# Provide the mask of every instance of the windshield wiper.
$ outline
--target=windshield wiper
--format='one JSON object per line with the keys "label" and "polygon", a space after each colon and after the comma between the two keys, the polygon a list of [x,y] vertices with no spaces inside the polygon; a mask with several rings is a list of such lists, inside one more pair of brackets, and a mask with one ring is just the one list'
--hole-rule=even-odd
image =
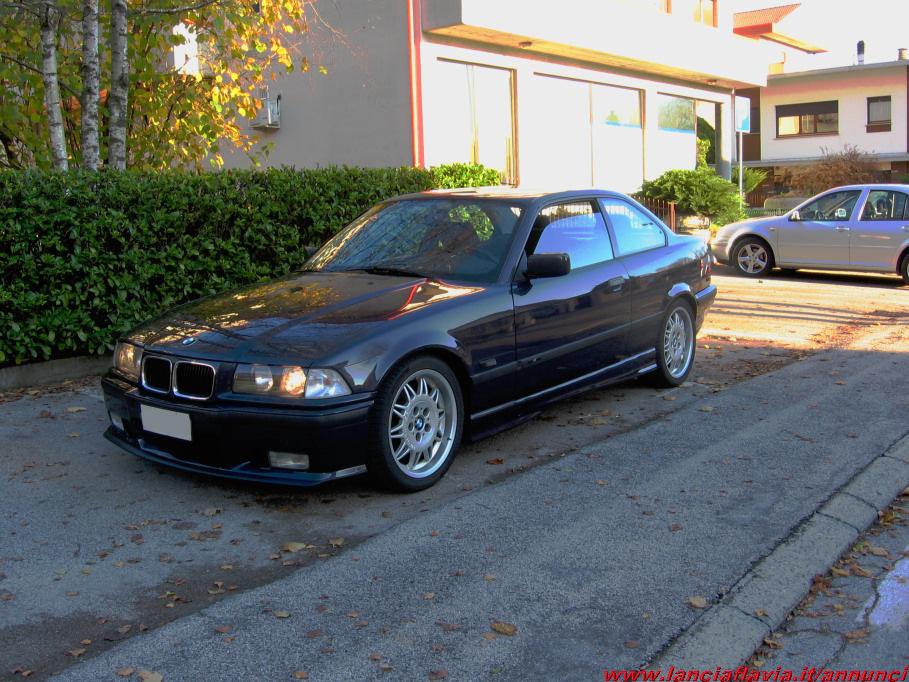
{"label": "windshield wiper", "polygon": [[409,277],[430,278],[427,274],[404,268],[388,266],[374,266],[370,267],[356,268],[351,270],[361,271],[372,274]]}

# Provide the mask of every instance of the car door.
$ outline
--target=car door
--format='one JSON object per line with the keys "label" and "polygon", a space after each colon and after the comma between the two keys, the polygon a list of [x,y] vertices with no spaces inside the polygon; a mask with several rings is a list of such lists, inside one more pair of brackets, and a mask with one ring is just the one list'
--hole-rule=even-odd
{"label": "car door", "polygon": [[821,266],[848,266],[850,262],[850,231],[851,219],[863,190],[839,190],[822,195],[790,214],[789,219],[778,224],[778,265]]}
{"label": "car door", "polygon": [[627,272],[621,262],[616,260],[603,216],[594,200],[571,200],[542,208],[536,219],[525,249],[528,255],[536,253],[567,253],[571,260],[571,272],[561,277],[526,279],[518,272],[513,288],[518,368],[517,387],[519,394],[527,395],[574,380],[618,362],[625,352],[627,326],[630,320],[631,306]]}
{"label": "car door", "polygon": [[891,269],[901,247],[909,237],[909,195],[901,191],[885,189],[872,189],[868,193],[861,211],[857,212],[851,231],[851,265],[859,267],[886,270]]}
{"label": "car door", "polygon": [[617,255],[624,265],[630,277],[630,288],[632,300],[631,324],[629,332],[627,351],[631,357],[654,347],[668,293],[675,282],[672,278],[678,274],[671,254],[666,253],[667,235],[663,228],[651,217],[623,199],[615,198],[603,198],[600,203],[613,235]]}

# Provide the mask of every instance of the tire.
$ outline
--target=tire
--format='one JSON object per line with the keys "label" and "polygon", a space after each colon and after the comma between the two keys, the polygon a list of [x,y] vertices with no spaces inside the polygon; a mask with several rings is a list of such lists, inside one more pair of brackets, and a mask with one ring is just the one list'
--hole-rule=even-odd
{"label": "tire", "polygon": [[370,418],[370,439],[367,469],[380,484],[395,491],[416,492],[431,487],[444,475],[450,466],[461,439],[464,423],[464,404],[460,385],[453,371],[445,362],[431,356],[419,356],[406,361],[394,369],[381,385]]}
{"label": "tire", "polygon": [[734,267],[738,274],[748,277],[759,277],[768,275],[774,266],[773,255],[767,243],[756,237],[746,237],[735,244],[729,263]]}
{"label": "tire", "polygon": [[903,281],[909,286],[909,251],[903,257],[901,261],[899,273],[902,277]]}
{"label": "tire", "polygon": [[696,340],[693,311],[690,305],[681,301],[676,301],[668,309],[662,320],[656,346],[657,355],[656,359],[657,369],[650,376],[651,383],[659,387],[669,388],[681,385],[688,378],[694,363]]}

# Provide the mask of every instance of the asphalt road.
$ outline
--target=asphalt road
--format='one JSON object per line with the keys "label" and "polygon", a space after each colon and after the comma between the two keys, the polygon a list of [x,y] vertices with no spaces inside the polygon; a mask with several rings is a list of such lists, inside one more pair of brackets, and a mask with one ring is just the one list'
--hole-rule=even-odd
{"label": "asphalt road", "polygon": [[[863,461],[905,426],[905,400],[857,400],[882,388],[905,397],[903,339],[894,338],[875,350],[847,350],[866,332],[885,339],[903,329],[906,289],[892,279],[802,276],[761,282],[718,276],[721,296],[702,338],[692,383],[663,393],[633,383],[588,395],[550,410],[529,424],[465,449],[439,487],[417,496],[387,496],[362,479],[302,492],[221,483],[157,469],[121,453],[99,438],[106,422],[96,387],[88,386],[29,395],[0,404],[0,675],[32,669],[34,680],[73,665],[73,679],[111,679],[111,665],[160,665],[170,679],[192,679],[192,671],[236,670],[240,656],[284,666],[268,672],[282,680],[299,668],[329,679],[379,675],[384,665],[418,679],[444,667],[455,678],[476,675],[585,671],[651,655],[694,617],[676,590],[715,595]],[[143,653],[155,649],[177,655],[184,637],[199,668]],[[518,624],[518,634],[483,638],[492,617]],[[766,442],[784,442],[786,453],[761,453]],[[282,654],[289,641],[295,654],[319,653],[296,661]],[[796,361],[771,379],[750,378]],[[837,355],[807,356],[822,348],[844,348]],[[755,319],[743,312],[749,306],[769,306]],[[749,440],[732,447],[743,428]],[[436,620],[462,626],[448,632]],[[711,512],[723,509],[720,527]]]}

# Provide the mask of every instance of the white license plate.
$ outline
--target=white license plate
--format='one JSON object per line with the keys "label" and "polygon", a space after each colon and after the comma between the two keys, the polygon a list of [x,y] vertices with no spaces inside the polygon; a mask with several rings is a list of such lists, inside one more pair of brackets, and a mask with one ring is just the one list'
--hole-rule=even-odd
{"label": "white license plate", "polygon": [[142,404],[140,410],[143,430],[153,433],[187,441],[192,441],[191,428],[190,414],[161,409]]}

